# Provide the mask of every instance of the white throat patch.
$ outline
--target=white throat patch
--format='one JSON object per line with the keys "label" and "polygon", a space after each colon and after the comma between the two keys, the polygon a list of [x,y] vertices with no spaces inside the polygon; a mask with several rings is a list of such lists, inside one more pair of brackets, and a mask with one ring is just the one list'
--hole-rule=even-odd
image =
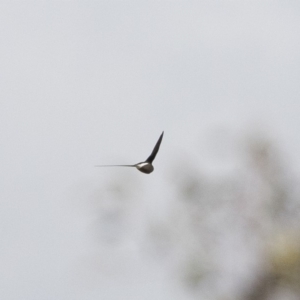
{"label": "white throat patch", "polygon": [[149,165],[149,163],[145,162],[143,163],[141,163],[136,166],[140,168],[141,168],[147,165]]}

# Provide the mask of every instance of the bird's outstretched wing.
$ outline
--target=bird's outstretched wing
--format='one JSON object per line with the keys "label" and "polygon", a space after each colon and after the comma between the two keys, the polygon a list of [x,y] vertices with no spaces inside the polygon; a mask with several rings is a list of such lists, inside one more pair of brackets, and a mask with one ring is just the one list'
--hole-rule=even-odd
{"label": "bird's outstretched wing", "polygon": [[95,165],[95,167],[135,167],[135,165]]}
{"label": "bird's outstretched wing", "polygon": [[157,142],[151,154],[147,159],[146,162],[152,163],[156,156],[159,150],[160,145],[164,134],[164,133],[163,131]]}

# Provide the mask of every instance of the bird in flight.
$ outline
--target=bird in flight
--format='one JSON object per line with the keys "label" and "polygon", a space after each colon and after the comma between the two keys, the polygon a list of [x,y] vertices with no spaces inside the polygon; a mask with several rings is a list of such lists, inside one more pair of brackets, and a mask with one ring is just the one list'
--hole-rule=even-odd
{"label": "bird in flight", "polygon": [[140,171],[144,173],[149,174],[152,172],[153,172],[154,168],[152,164],[159,150],[162,140],[164,133],[165,132],[162,132],[151,154],[146,160],[147,161],[142,162],[132,165],[97,165],[94,167],[134,167],[138,169]]}

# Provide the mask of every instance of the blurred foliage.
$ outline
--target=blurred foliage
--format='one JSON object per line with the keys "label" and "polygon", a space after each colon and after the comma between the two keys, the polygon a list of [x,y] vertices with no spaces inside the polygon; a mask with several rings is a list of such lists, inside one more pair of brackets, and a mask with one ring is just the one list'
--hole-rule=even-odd
{"label": "blurred foliage", "polygon": [[[153,218],[145,221],[146,229],[143,241],[147,252],[161,261],[192,292],[196,299],[233,299],[240,300],[287,299],[300,299],[300,214],[299,203],[300,193],[296,187],[297,179],[289,170],[288,165],[273,142],[258,133],[244,139],[242,147],[236,145],[236,149],[243,149],[230,171],[208,174],[200,164],[195,166],[195,162],[190,166],[185,161],[172,170],[172,184],[165,183],[167,189],[173,191],[172,198],[168,203],[163,220]],[[106,194],[101,195],[102,206],[100,212],[101,227],[112,236],[119,236],[110,230],[106,227],[102,223],[118,224],[119,231],[127,230],[125,234],[130,236],[128,225],[132,219],[130,212],[133,208],[127,207],[125,203],[132,197],[129,190],[136,189],[134,184],[129,184],[126,182],[114,184],[106,189]],[[109,204],[105,206],[105,197]],[[141,219],[134,224],[139,224]]]}
{"label": "blurred foliage", "polygon": [[281,284],[287,285],[293,288],[296,288],[300,293],[300,234],[296,232],[283,232],[278,235],[274,240],[274,244],[270,251],[271,269],[271,274],[279,280]]}

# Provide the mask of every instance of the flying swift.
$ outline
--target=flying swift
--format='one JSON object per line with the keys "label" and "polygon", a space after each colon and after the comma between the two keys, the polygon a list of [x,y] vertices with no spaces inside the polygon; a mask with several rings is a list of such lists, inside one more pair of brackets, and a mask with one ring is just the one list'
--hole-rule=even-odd
{"label": "flying swift", "polygon": [[134,167],[138,169],[141,172],[148,174],[152,173],[154,169],[153,164],[152,164],[159,150],[162,140],[164,133],[165,132],[162,132],[150,156],[143,162],[138,163],[133,165],[97,165],[94,167]]}

